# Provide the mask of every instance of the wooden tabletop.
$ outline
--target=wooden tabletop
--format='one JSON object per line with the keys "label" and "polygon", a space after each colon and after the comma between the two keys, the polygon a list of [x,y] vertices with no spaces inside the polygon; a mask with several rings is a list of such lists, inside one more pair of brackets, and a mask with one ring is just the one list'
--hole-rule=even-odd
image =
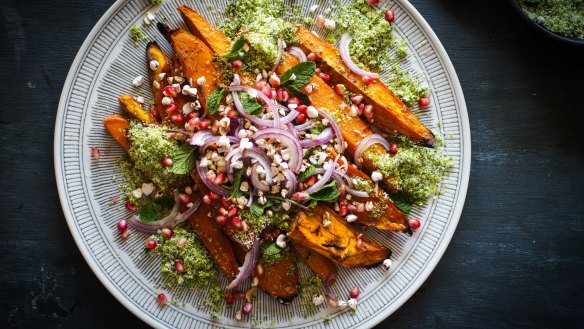
{"label": "wooden tabletop", "polygon": [[[426,283],[402,308],[381,324],[378,328],[494,328],[517,327],[540,328],[584,328],[584,143],[580,134],[584,132],[584,49],[551,40],[526,25],[507,1],[416,0],[412,2],[432,27],[444,45],[457,71],[466,97],[472,133],[472,165],[469,191],[460,223],[448,250]],[[121,305],[96,278],[80,254],[67,227],[57,195],[53,165],[53,131],[60,92],[73,58],[92,27],[113,1],[75,1],[71,0],[31,1],[3,0],[0,6],[0,63],[1,83],[0,122],[2,142],[0,146],[0,328],[138,328],[146,326]]]}

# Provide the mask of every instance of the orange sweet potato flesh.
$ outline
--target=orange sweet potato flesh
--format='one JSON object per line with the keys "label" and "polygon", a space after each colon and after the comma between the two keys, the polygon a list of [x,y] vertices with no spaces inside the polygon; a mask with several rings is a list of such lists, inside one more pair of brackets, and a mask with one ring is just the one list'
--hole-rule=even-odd
{"label": "orange sweet potato flesh", "polygon": [[[306,247],[317,252],[341,266],[351,268],[372,266],[380,263],[388,257],[390,253],[388,249],[369,240],[363,236],[361,238],[361,246],[358,246],[358,242],[360,233],[335,212],[323,205],[317,205],[313,210],[312,214],[301,213],[298,218],[292,225],[291,229],[288,233],[288,237],[295,243]],[[327,227],[323,227],[323,216],[325,212],[329,213],[331,224]]]}
{"label": "orange sweet potato flesh", "polygon": [[130,144],[128,138],[127,140],[126,131],[130,126],[129,120],[125,117],[119,114],[114,114],[107,117],[102,121],[104,126],[108,132],[118,143],[127,153],[130,148]]}
{"label": "orange sweet potato flesh", "polygon": [[328,282],[329,285],[331,285],[335,282],[338,277],[338,271],[336,266],[334,262],[318,253],[314,252],[310,249],[299,244],[293,243],[292,245],[299,255],[303,262],[307,264],[316,275],[324,282]]}
{"label": "orange sweet potato flesh", "polygon": [[392,134],[396,131],[408,137],[413,141],[423,146],[434,147],[436,143],[435,137],[429,129],[423,125],[411,111],[385,84],[378,80],[371,84],[365,84],[360,76],[352,72],[343,62],[338,49],[326,41],[321,39],[305,28],[299,27],[296,33],[300,47],[307,53],[314,53],[318,64],[322,71],[328,73],[334,83],[344,84],[348,90],[356,94],[363,94],[366,104],[372,104],[374,111],[374,124],[388,134]]}
{"label": "orange sweet potato flesh", "polygon": [[[345,102],[342,97],[334,92],[332,88],[319,77],[315,75],[310,83],[317,85],[310,94],[306,93],[303,87],[303,92],[308,95],[312,103],[316,107],[323,108],[335,118],[342,131],[343,137],[348,145],[346,152],[352,160],[356,149],[361,140],[372,133],[366,124],[359,117],[351,117],[349,114],[350,108]],[[186,6],[179,6],[179,10],[186,24],[192,32],[214,52],[220,54],[227,52],[231,44],[229,38],[211,24],[196,11]],[[367,149],[363,154],[362,159],[362,164],[365,169],[370,172],[375,171],[377,168],[373,161],[373,156],[378,155],[387,155],[387,151],[378,144],[374,144]],[[298,59],[291,55],[284,53],[282,62],[275,71],[279,74],[299,63]],[[392,193],[399,191],[391,176],[387,176],[384,180],[385,184]]]}
{"label": "orange sweet potato flesh", "polygon": [[[149,74],[149,80],[155,99],[156,109],[162,121],[166,121],[169,116],[165,110],[166,106],[162,104],[162,98],[164,97],[163,90],[168,84],[167,78],[172,75],[171,66],[171,62],[156,42],[154,41],[149,43],[146,48],[146,53],[147,67]],[[180,110],[186,102],[185,96],[179,93],[174,99],[174,101]],[[160,64],[155,70],[151,70],[149,63],[154,60]],[[158,87],[154,87],[154,81],[158,81]],[[165,73],[164,77],[160,79],[160,74]]]}
{"label": "orange sweet potato flesh", "polygon": [[118,97],[119,103],[123,110],[131,116],[140,121],[147,124],[155,124],[159,122],[156,119],[148,110],[144,109],[140,103],[134,99],[134,97],[130,95],[123,95]]}

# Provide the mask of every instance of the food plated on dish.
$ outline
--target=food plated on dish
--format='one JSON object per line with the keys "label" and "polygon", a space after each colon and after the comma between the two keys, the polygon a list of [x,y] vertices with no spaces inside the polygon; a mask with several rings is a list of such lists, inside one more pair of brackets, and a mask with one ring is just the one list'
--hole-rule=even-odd
{"label": "food plated on dish", "polygon": [[[282,303],[291,303],[300,294],[308,313],[323,307],[357,310],[361,288],[358,284],[341,296],[331,293],[331,286],[342,280],[338,268],[391,267],[391,250],[368,238],[366,230],[383,230],[412,235],[423,223],[408,215],[413,205],[422,205],[440,193],[439,183],[453,161],[443,154],[439,127],[426,127],[411,110],[412,106],[422,111],[431,107],[428,88],[402,67],[407,50],[392,34],[393,11],[377,9],[376,3],[355,1],[344,6],[337,18],[314,15],[314,21],[284,14],[283,3],[258,0],[228,2],[226,25],[215,27],[194,9],[183,5],[177,8],[189,30],[169,26],[150,13],[144,18],[146,24],[155,24],[163,39],[148,42],[144,51],[148,77],[138,75],[131,83],[136,88],[151,88],[154,97],[147,101],[143,96],[121,95],[117,98],[124,114],[113,113],[102,120],[105,128],[127,154],[117,161],[124,179],[119,188],[124,195],[123,203],[132,216],[117,223],[118,234],[125,239],[134,231],[143,232],[146,253],[161,256],[160,271],[165,287],[183,286],[206,295],[214,316],[226,306],[237,307],[236,320],[243,320],[254,311],[254,297],[260,290]],[[298,274],[299,261],[311,268],[313,275],[304,279]],[[393,68],[385,84],[377,71],[389,64]],[[139,27],[130,30],[139,47],[142,37]],[[324,27],[327,34],[322,36],[310,30],[310,26]],[[164,52],[160,43],[165,38],[174,52]],[[160,291],[157,298],[162,305],[171,297]],[[95,146],[93,157],[99,159],[99,146]],[[228,283],[225,287],[220,284],[225,277]]]}

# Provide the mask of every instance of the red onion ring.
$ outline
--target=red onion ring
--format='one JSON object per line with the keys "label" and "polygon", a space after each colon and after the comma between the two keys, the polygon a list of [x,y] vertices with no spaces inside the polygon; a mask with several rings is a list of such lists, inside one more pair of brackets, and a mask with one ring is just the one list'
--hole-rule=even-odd
{"label": "red onion ring", "polygon": [[230,195],[230,191],[227,189],[212,182],[208,182],[207,176],[208,168],[206,167],[201,167],[200,165],[200,161],[196,161],[196,169],[199,176],[204,185],[212,191],[220,195]]}
{"label": "red onion ring", "polygon": [[333,130],[334,131],[339,143],[337,152],[338,151],[339,153],[343,153],[345,148],[344,141],[340,128],[332,116],[325,111],[317,108],[317,113],[318,111],[319,115],[326,119]]}
{"label": "red onion ring", "polygon": [[253,201],[253,194],[254,196],[253,192],[254,192],[252,187],[250,187],[250,190],[248,202],[246,204],[247,207],[250,207],[252,205]]}
{"label": "red onion ring", "polygon": [[300,143],[303,148],[307,148],[312,147],[323,145],[327,143],[332,139],[333,135],[333,131],[329,128],[325,128],[315,139],[305,139],[300,141]]}
{"label": "red onion ring", "polygon": [[260,250],[260,242],[258,239],[254,244],[250,250],[249,250],[245,256],[244,262],[240,268],[239,267],[239,272],[236,277],[227,287],[227,289],[232,289],[236,287],[241,283],[247,279],[253,272],[255,268],[257,262],[259,258]]}
{"label": "red onion ring", "polygon": [[309,194],[317,190],[323,186],[331,179],[334,169],[334,163],[332,159],[331,158],[328,162],[328,168],[323,170],[325,170],[325,171],[321,179],[316,182],[311,186],[308,188],[304,190],[304,192]]}
{"label": "red onion ring", "polygon": [[299,62],[305,62],[307,61],[307,57],[303,50],[297,47],[293,46],[288,49],[288,53],[296,57],[301,61]]}
{"label": "red onion ring", "polygon": [[302,124],[295,126],[294,125],[295,130],[300,131],[304,131],[309,129],[313,127],[313,123],[309,121]]}
{"label": "red onion ring", "polygon": [[[279,127],[280,123],[280,119],[279,114],[272,100],[265,95],[261,92],[253,88],[241,85],[233,85],[228,87],[228,90],[232,92],[232,96],[234,101],[234,105],[240,114],[251,122],[257,125],[267,127],[272,126]],[[264,120],[252,115],[251,115],[244,111],[243,106],[241,102],[237,93],[237,92],[242,91],[248,92],[251,91],[258,94],[256,95],[261,98],[268,106],[272,112],[274,116],[274,120]]]}
{"label": "red onion ring", "polygon": [[203,130],[196,132],[189,140],[189,144],[195,146],[202,146],[207,138],[212,136],[212,134],[210,130]]}
{"label": "red onion ring", "polygon": [[[210,145],[217,144],[222,136],[213,136],[208,138],[207,138],[202,146],[201,145],[200,152],[203,153]],[[240,142],[239,138],[238,138],[234,136],[224,136],[228,138],[230,142],[235,144]]]}
{"label": "red onion ring", "polygon": [[290,196],[296,192],[297,184],[298,184],[297,180],[297,176],[290,170],[288,170],[285,175],[287,182],[285,186],[286,187],[287,187],[289,191],[288,195]]}
{"label": "red onion ring", "polygon": [[282,57],[284,49],[284,45],[285,46],[283,41],[280,37],[278,40],[278,51],[277,60],[274,65],[272,69],[270,71],[268,75],[268,78],[274,73],[278,65],[280,64]]}
{"label": "red onion ring", "polygon": [[[247,149],[243,151],[242,155],[246,158],[251,158],[257,160],[260,165],[264,168],[266,175],[266,180],[268,184],[272,184],[273,180],[273,177],[271,169],[271,165],[270,161],[267,157],[262,150],[257,147],[252,148],[254,149]],[[255,170],[251,171],[255,173]]]}
{"label": "red onion ring", "polygon": [[253,136],[253,140],[264,139],[268,139],[270,138],[277,139],[290,150],[291,153],[288,162],[289,168],[296,173],[298,173],[302,165],[302,161],[303,155],[302,147],[299,140],[293,136],[290,132],[277,128],[267,128],[256,132]]}
{"label": "red onion ring", "polygon": [[259,178],[259,174],[257,172],[257,167],[260,163],[255,163],[252,167],[251,180],[252,186],[253,186],[258,190],[263,192],[267,192],[270,190],[268,185],[263,184],[260,180]]}
{"label": "red onion ring", "polygon": [[353,195],[357,197],[365,198],[369,197],[369,193],[368,193],[364,191],[354,189],[347,186],[345,186],[345,191],[348,193]]}
{"label": "red onion ring", "polygon": [[354,163],[358,165],[362,162],[359,161],[363,152],[367,150],[371,145],[376,144],[381,144],[388,152],[390,148],[390,144],[384,137],[379,134],[371,134],[360,141],[355,152],[354,157]]}
{"label": "red onion ring", "polygon": [[350,41],[351,43],[352,37],[346,32],[341,38],[339,46],[341,57],[345,65],[353,72],[361,76],[367,76],[376,79],[380,77],[380,75],[376,73],[367,71],[357,66],[353,61],[350,54],[349,47]]}

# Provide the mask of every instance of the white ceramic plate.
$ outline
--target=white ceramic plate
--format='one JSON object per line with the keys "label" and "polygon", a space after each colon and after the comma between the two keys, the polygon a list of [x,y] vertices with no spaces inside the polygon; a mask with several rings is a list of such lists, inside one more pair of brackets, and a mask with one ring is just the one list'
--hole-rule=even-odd
{"label": "white ceramic plate", "polygon": [[[391,248],[394,265],[389,273],[378,267],[367,269],[340,269],[340,278],[333,288],[342,297],[358,282],[362,289],[357,313],[351,316],[349,309],[333,310],[322,308],[319,313],[302,318],[298,298],[290,305],[282,305],[262,292],[254,304],[254,321],[234,321],[235,308],[226,308],[220,317],[212,319],[206,307],[198,308],[206,296],[186,291],[178,297],[179,305],[159,306],[155,297],[159,291],[159,260],[142,252],[145,236],[134,231],[126,242],[120,239],[115,227],[118,221],[129,216],[119,201],[120,193],[117,189],[119,178],[116,160],[123,152],[103,128],[101,120],[108,115],[120,111],[116,97],[126,92],[151,98],[147,85],[137,90],[130,83],[137,74],[147,75],[144,51],[145,42],[136,48],[128,37],[130,25],[142,25],[142,18],[147,11],[157,11],[157,20],[166,19],[171,27],[184,26],[175,8],[178,3],[192,6],[213,22],[221,22],[224,1],[213,1],[213,10],[207,7],[207,2],[198,0],[166,0],[162,6],[151,7],[148,0],[118,0],[102,17],[86,39],[75,59],[64,86],[57,116],[54,141],[56,178],[62,206],[73,237],[91,268],[107,289],[127,308],[147,323],[155,327],[199,328],[215,325],[233,328],[256,326],[285,328],[306,327],[322,328],[325,315],[331,315],[327,328],[372,327],[394,312],[420,287],[439,261],[455,231],[464,204],[470,169],[470,132],[464,98],[454,69],[439,40],[419,13],[407,1],[381,2],[380,7],[394,9],[396,16],[395,27],[398,35],[406,40],[410,51],[411,70],[419,72],[433,90],[431,108],[417,113],[429,127],[441,123],[446,153],[454,159],[454,166],[441,185],[443,193],[423,207],[414,209],[412,216],[422,219],[423,227],[412,236],[367,230],[368,237]],[[143,29],[150,40],[156,40],[169,51],[169,47],[153,25]],[[313,1],[302,2],[304,13],[313,3],[319,3],[319,12],[327,8],[326,1]],[[101,149],[101,157],[98,161],[90,158],[93,145]],[[309,270],[301,266],[301,276],[309,275]],[[178,296],[177,291],[165,291],[170,296]]]}

